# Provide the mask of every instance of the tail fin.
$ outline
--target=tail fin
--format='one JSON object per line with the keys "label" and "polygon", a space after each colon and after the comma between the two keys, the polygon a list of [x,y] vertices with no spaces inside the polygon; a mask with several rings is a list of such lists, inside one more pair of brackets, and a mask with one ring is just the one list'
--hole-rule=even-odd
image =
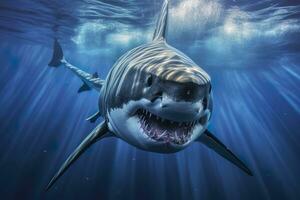
{"label": "tail fin", "polygon": [[53,51],[53,55],[51,60],[48,65],[53,67],[57,67],[61,65],[62,63],[63,55],[63,51],[57,39],[55,39],[54,42]]}

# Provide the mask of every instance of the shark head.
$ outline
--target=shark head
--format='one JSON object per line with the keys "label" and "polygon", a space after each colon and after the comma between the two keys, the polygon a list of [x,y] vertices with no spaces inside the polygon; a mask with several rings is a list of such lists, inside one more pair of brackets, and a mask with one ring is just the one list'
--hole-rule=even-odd
{"label": "shark head", "polygon": [[150,44],[140,46],[128,52],[119,59],[113,68],[107,79],[108,84],[103,90],[104,98],[102,107],[106,108],[108,124],[111,130],[119,137],[131,144],[144,150],[165,153],[178,151],[183,149],[196,139],[205,131],[209,121],[212,109],[211,87],[209,75],[187,56],[178,50],[168,45],[165,39],[166,26],[167,22],[168,3],[166,0],[158,20],[153,40]]}
{"label": "shark head", "polygon": [[118,66],[109,77],[112,81],[108,89],[105,102],[109,102],[108,109],[108,120],[111,130],[119,137],[131,144],[139,148],[149,151],[168,153],[175,152],[183,149],[196,139],[205,131],[209,121],[212,109],[211,86],[209,75],[184,54],[169,45],[164,40],[159,40],[146,45],[141,46],[129,52],[118,61]]}

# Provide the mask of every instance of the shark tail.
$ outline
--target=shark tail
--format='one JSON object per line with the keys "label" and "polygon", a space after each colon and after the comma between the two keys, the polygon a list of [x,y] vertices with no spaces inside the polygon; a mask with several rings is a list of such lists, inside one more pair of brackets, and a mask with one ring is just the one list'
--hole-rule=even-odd
{"label": "shark tail", "polygon": [[55,39],[54,42],[53,49],[53,53],[52,58],[48,65],[54,67],[58,67],[62,64],[62,60],[64,59],[63,51],[62,48],[57,39]]}
{"label": "shark tail", "polygon": [[78,90],[78,94],[79,93],[93,89],[94,89],[100,92],[100,90],[105,81],[105,80],[100,79],[98,73],[91,74],[86,72],[75,66],[74,66],[65,60],[62,48],[60,44],[56,38],[54,40],[53,49],[53,53],[52,58],[48,65],[52,67],[58,67],[62,65],[63,66],[72,72],[84,82]]}

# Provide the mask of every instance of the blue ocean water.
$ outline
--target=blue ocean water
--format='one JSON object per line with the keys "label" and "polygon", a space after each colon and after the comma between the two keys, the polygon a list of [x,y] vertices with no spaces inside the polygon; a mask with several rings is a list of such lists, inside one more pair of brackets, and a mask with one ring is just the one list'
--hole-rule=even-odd
{"label": "blue ocean water", "polygon": [[97,110],[98,96],[97,92],[76,93],[82,82],[71,73],[63,68],[57,69],[46,67],[51,57],[53,39],[58,38],[61,42],[68,60],[73,64],[91,73],[96,72],[104,79],[115,61],[124,53],[134,47],[150,41],[162,0],[127,0],[78,0],[74,1],[60,0],[33,0],[29,1],[13,0],[1,0],[0,6],[0,199],[204,199],[300,199],[300,130],[300,2],[292,1],[265,0],[257,2],[246,0],[239,1],[209,0],[171,0],[168,34],[168,42],[188,55],[209,73],[212,79],[214,98],[214,110],[209,129],[253,169],[254,176],[250,177],[222,158],[202,145],[196,143],[179,153],[167,155],[147,152],[139,150],[118,139],[108,138],[97,143],[86,152],[61,178],[50,191],[45,192],[45,188],[52,176],[66,158],[80,142],[96,126],[84,120]]}

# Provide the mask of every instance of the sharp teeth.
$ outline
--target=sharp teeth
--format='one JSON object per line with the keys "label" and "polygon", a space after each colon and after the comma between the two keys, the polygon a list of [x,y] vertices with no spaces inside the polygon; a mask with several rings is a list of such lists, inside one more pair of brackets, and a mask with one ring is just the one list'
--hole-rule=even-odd
{"label": "sharp teeth", "polygon": [[179,138],[177,134],[177,131],[175,131],[175,139],[178,140],[179,140]]}
{"label": "sharp teeth", "polygon": [[166,134],[167,131],[165,130],[162,134],[158,136],[158,140],[159,139]]}
{"label": "sharp teeth", "polygon": [[151,137],[152,137],[156,134],[154,132],[150,132],[149,135]]}

